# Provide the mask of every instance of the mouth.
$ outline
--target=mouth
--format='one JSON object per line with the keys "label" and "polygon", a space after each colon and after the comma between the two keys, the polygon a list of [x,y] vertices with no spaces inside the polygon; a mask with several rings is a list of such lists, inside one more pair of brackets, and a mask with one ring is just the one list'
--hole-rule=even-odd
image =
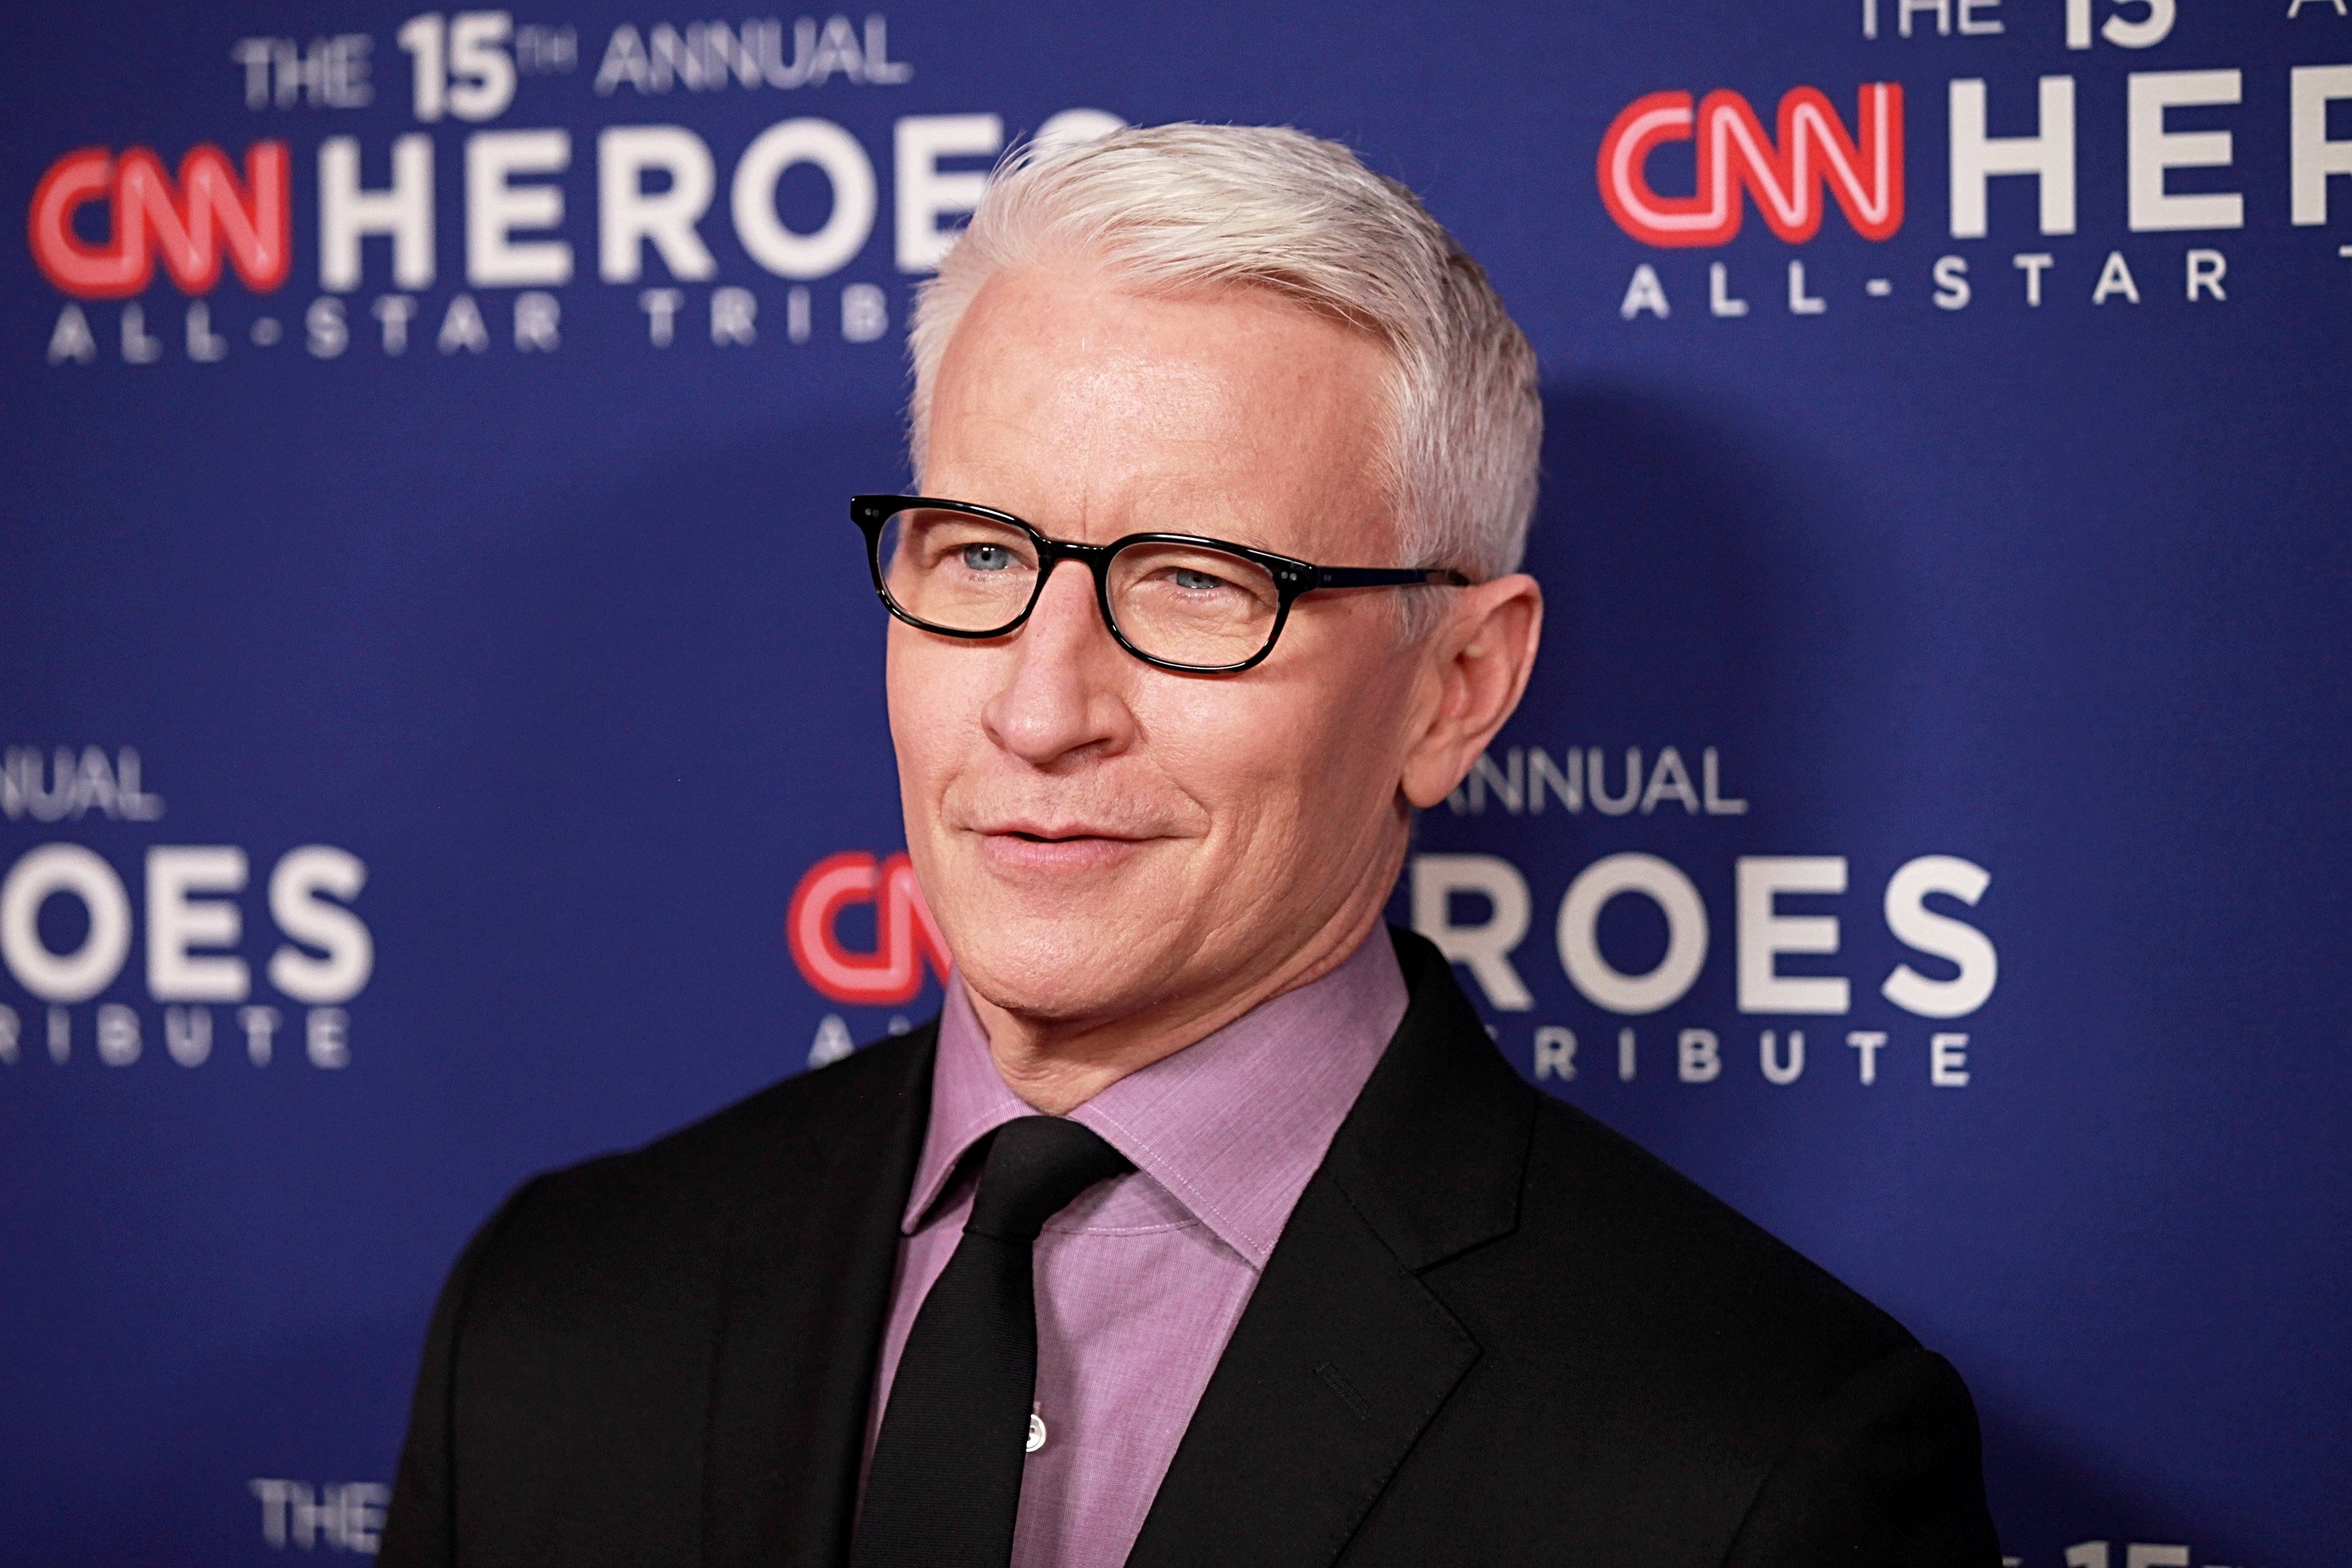
{"label": "mouth", "polygon": [[1023,821],[994,825],[978,829],[976,834],[984,858],[1007,871],[1070,874],[1107,869],[1125,863],[1139,852],[1150,838],[1129,831],[1087,824],[1050,824]]}

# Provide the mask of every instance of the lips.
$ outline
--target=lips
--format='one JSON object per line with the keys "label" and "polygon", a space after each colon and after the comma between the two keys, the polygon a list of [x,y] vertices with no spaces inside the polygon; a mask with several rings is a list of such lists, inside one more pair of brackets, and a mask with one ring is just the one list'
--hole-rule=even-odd
{"label": "lips", "polygon": [[1073,874],[1108,869],[1129,861],[1157,836],[1104,825],[1023,819],[992,824],[972,829],[986,860],[1010,872]]}
{"label": "lips", "polygon": [[974,830],[990,837],[1007,837],[1044,843],[1066,842],[1085,839],[1101,839],[1126,842],[1136,842],[1151,836],[1135,830],[1080,822],[1049,823],[1030,819],[1019,819],[981,826]]}

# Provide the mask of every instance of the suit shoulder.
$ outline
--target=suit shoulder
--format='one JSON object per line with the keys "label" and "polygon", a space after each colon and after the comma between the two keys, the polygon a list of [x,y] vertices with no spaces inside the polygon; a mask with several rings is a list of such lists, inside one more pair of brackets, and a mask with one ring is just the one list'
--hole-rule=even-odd
{"label": "suit shoulder", "polygon": [[593,1280],[647,1269],[667,1273],[755,1228],[785,1222],[795,1203],[822,1190],[835,1150],[878,1141],[928,1091],[929,1026],[869,1047],[839,1062],[777,1082],[635,1150],[605,1154],[533,1177],[513,1194],[476,1241],[477,1288],[530,1281],[535,1292],[583,1289]]}
{"label": "suit shoulder", "polygon": [[867,1046],[840,1061],[778,1081],[638,1149],[614,1158],[641,1180],[685,1182],[730,1181],[794,1150],[866,1135],[926,1100],[935,1024]]}
{"label": "suit shoulder", "polygon": [[1574,1184],[1539,1195],[1551,1201],[1577,1201],[1573,1186],[1617,1197],[1618,1215],[1611,1238],[1688,1277],[1706,1277],[1744,1301],[1740,1310],[1769,1322],[1790,1318],[1866,1341],[1869,1358],[1916,1346],[1910,1331],[1812,1260],[1623,1134],[1551,1096],[1543,1096],[1546,1110],[1538,1118],[1538,1150],[1550,1152],[1550,1163],[1538,1157],[1541,1174]]}
{"label": "suit shoulder", "polygon": [[1817,1399],[1864,1366],[1917,1343],[1901,1324],[1823,1269],[1654,1155],[1589,1115],[1530,1088],[1538,1100],[1516,1232],[1501,1244],[1461,1263],[1464,1279],[1477,1279],[1498,1305],[1493,1326],[1506,1337],[1550,1345],[1571,1359],[1597,1352],[1670,1371],[1660,1373],[1695,1396],[1732,1389],[1768,1404]]}

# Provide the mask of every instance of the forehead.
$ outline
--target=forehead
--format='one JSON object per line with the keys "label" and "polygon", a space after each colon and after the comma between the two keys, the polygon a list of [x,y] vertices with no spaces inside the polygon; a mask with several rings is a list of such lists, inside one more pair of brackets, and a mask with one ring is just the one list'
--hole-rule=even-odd
{"label": "forehead", "polygon": [[1367,554],[1369,528],[1385,539],[1385,459],[1391,425],[1389,353],[1366,333],[1264,289],[1232,287],[1175,294],[1145,292],[1095,266],[1072,264],[1003,271],[983,285],[956,328],[934,380],[923,484],[928,491],[1009,509],[1052,531],[1088,539],[1153,529],[1218,534],[1335,562]]}

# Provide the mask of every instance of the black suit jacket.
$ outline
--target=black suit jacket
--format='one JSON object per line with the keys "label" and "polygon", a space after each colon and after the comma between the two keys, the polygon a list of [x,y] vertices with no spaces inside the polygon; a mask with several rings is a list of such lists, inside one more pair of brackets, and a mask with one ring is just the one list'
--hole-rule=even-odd
{"label": "black suit jacket", "polygon": [[[1184,1436],[1129,1561],[1144,1565],[1555,1563],[1674,1568],[1685,1564],[1996,1564],[1970,1400],[1954,1371],[1875,1308],[1630,1143],[1526,1084],[1503,1061],[1433,947],[1397,932],[1412,1003],[1397,1034],[1297,1205]],[[860,1450],[905,1203],[925,1131],[935,1034],[928,1027],[775,1087],[647,1148],[541,1177],[520,1189],[465,1251],[434,1315],[383,1542],[381,1568],[824,1565],[846,1561]]]}

